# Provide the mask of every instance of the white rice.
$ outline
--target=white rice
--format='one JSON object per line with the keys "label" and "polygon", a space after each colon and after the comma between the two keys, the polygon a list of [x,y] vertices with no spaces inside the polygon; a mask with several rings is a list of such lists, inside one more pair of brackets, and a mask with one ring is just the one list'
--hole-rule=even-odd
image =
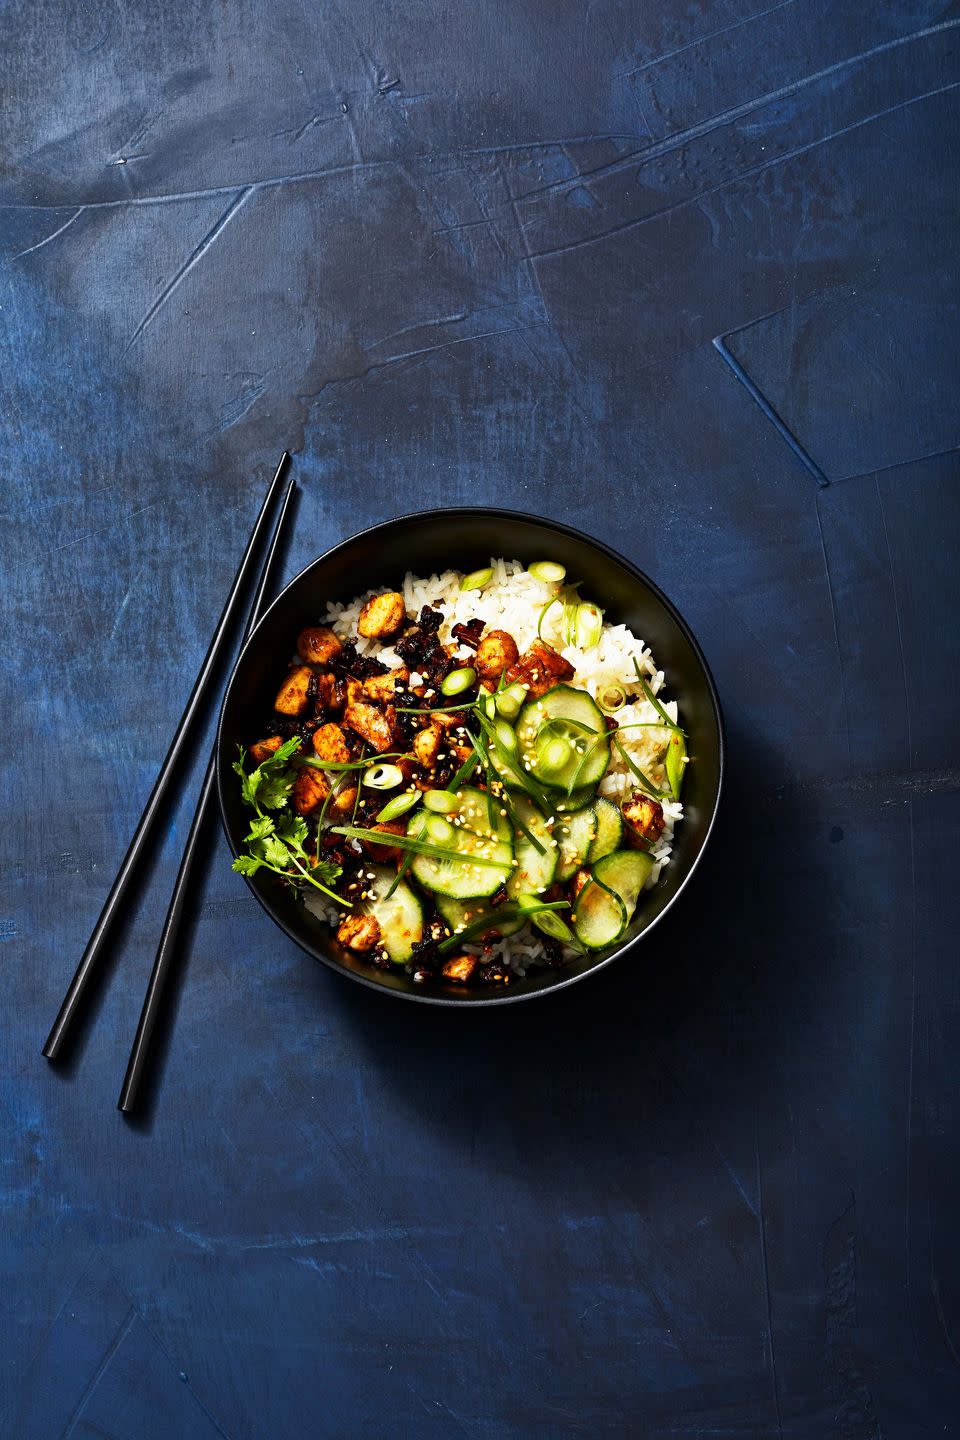
{"label": "white rice", "polygon": [[[445,643],[452,641],[452,627],[479,617],[487,629],[503,629],[512,635],[522,653],[536,638],[542,609],[558,588],[533,577],[519,561],[491,558],[494,577],[482,590],[460,591],[461,572],[451,570],[425,578],[406,573],[402,591],[408,615],[416,617],[424,605],[439,608],[445,617],[439,635]],[[556,605],[544,616],[540,635],[575,667],[574,685],[596,697],[598,689],[617,684],[628,690],[638,688],[635,661],[652,692],[658,696],[666,680],[645,643],[624,626],[604,623],[598,644],[588,650],[565,644],[560,629],[562,606]],[[342,639],[353,638],[359,653],[373,655],[391,668],[403,664],[395,649],[376,640],[356,637],[360,610],[369,597],[383,590],[378,586],[346,604],[330,603],[323,619]],[[498,959],[519,975],[546,962],[546,954],[539,933],[529,925],[514,936],[495,942],[491,949],[466,944],[463,949]],[[668,736],[663,728],[620,729],[620,741],[636,765],[660,788],[665,784],[664,758]],[[662,800],[665,830],[651,852],[654,863],[646,888],[655,886],[671,855],[674,830],[684,811],[680,802]],[[635,788],[636,781],[616,747],[612,747],[611,763],[599,787],[600,793],[617,801]],[[660,719],[649,700],[635,700],[612,713],[619,726],[654,724]],[[318,896],[307,903],[335,927],[338,911]],[[676,701],[660,700],[670,718],[678,720]],[[462,646],[457,657],[467,661],[475,652]]]}

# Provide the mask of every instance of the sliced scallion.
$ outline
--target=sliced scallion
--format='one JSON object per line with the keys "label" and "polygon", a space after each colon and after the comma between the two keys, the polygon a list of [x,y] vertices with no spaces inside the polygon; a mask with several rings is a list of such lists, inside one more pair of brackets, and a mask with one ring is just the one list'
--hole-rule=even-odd
{"label": "sliced scallion", "polygon": [[461,592],[483,589],[492,579],[494,575],[493,567],[486,567],[469,573],[461,580],[459,588]]}
{"label": "sliced scallion", "polygon": [[601,638],[603,626],[603,611],[591,602],[582,602],[577,607],[573,622],[574,643],[581,649],[586,650],[594,648]]}
{"label": "sliced scallion", "polygon": [[516,719],[526,699],[526,692],[520,682],[514,682],[496,695],[496,710],[505,719],[509,721]]}
{"label": "sliced scallion", "polygon": [[486,913],[479,919],[440,943],[438,953],[445,953],[453,949],[490,929],[496,922],[517,919],[560,909],[569,908],[569,902],[539,902],[529,896],[525,905],[507,903],[496,907]]}
{"label": "sliced scallion", "polygon": [[475,684],[477,677],[476,670],[472,667],[461,667],[450,672],[443,680],[440,687],[442,694],[448,697],[454,696],[463,692]]}
{"label": "sliced scallion", "polygon": [[614,713],[626,704],[627,696],[623,686],[618,683],[611,683],[598,688],[596,697],[598,705],[603,713],[609,715]]}
{"label": "sliced scallion", "polygon": [[[382,831],[352,825],[333,827],[331,833],[380,845],[387,844],[391,847],[444,860],[464,861],[464,856],[455,850],[439,846],[423,840],[405,835],[385,835]],[[504,862],[473,853],[469,857],[469,864],[502,870]]]}
{"label": "sliced scallion", "polygon": [[561,583],[566,575],[566,568],[557,562],[545,561],[538,561],[528,566],[528,572],[537,579],[546,583]]}
{"label": "sliced scallion", "polygon": [[501,720],[497,722],[494,728],[494,733],[497,743],[505,749],[511,752],[515,752],[518,746],[518,742],[515,730],[505,721]]}
{"label": "sliced scallion", "polygon": [[422,791],[407,791],[390,799],[376,817],[377,821],[383,823],[398,819],[414,808],[420,800]]}
{"label": "sliced scallion", "polygon": [[388,790],[393,789],[403,781],[403,773],[397,766],[390,764],[376,764],[365,771],[362,780],[362,784],[367,787],[380,790]]}
{"label": "sliced scallion", "polygon": [[424,807],[434,813],[447,814],[458,808],[458,801],[456,795],[447,790],[429,790],[424,795]]}
{"label": "sliced scallion", "polygon": [[679,730],[675,730],[669,741],[664,762],[667,779],[674,799],[679,800],[687,756],[687,751],[684,736]]}

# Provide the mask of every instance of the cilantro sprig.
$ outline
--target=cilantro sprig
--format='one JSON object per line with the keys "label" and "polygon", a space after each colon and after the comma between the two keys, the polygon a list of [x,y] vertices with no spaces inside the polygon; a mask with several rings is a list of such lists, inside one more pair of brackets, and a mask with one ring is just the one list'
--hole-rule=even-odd
{"label": "cilantro sprig", "polygon": [[295,887],[311,885],[346,908],[350,904],[330,888],[340,877],[343,868],[331,862],[312,858],[304,847],[309,834],[306,820],[289,809],[288,804],[297,772],[288,763],[300,747],[299,737],[291,737],[257,767],[248,772],[245,765],[246,753],[241,746],[233,769],[240,776],[242,800],[256,812],[244,841],[246,850],[234,860],[232,869],[249,878],[264,868],[274,872]]}

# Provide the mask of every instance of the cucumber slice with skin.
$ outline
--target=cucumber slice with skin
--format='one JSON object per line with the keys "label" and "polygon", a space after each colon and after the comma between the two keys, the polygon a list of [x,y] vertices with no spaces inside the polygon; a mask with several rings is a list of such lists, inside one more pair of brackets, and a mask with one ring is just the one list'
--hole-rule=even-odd
{"label": "cucumber slice with skin", "polygon": [[577,788],[595,788],[608,767],[610,750],[606,723],[602,712],[587,692],[563,684],[553,687],[540,698],[529,700],[521,712],[516,726],[522,760],[537,781],[568,792]]}
{"label": "cucumber slice with skin", "polygon": [[559,843],[559,862],[556,873],[556,879],[567,880],[586,863],[597,834],[598,822],[594,806],[588,806],[569,814],[558,816],[554,835]]}
{"label": "cucumber slice with skin", "polygon": [[424,925],[423,904],[412,888],[402,881],[397,885],[389,899],[385,898],[387,891],[396,879],[396,872],[384,866],[373,865],[369,868],[375,878],[367,881],[367,889],[373,891],[374,900],[364,902],[363,911],[375,917],[380,926],[381,944],[393,964],[404,964],[411,959],[414,945],[423,938]]}
{"label": "cucumber slice with skin", "polygon": [[553,827],[549,826],[546,819],[526,795],[518,794],[512,797],[511,803],[519,817],[544,848],[541,853],[522,831],[517,831],[514,839],[515,855],[520,864],[514,868],[506,886],[511,900],[523,894],[540,895],[549,887],[557,872],[559,853],[553,842]]}
{"label": "cucumber slice with skin", "polygon": [[[458,792],[456,808],[446,813],[445,822],[451,824],[452,838],[449,843],[452,852],[450,860],[415,853],[410,870],[422,886],[429,891],[461,899],[493,895],[507,880],[514,869],[512,834],[508,820],[494,807],[491,815],[495,826],[491,839],[491,818],[485,793],[471,787]],[[408,827],[408,835],[418,836],[430,817],[427,812],[418,809]],[[473,855],[497,861],[497,865],[470,865]]]}
{"label": "cucumber slice with skin", "polygon": [[490,932],[496,931],[503,939],[520,932],[527,921],[522,917],[499,921],[496,907],[488,907],[483,899],[461,900],[446,895],[436,894],[435,899],[437,910],[452,932],[456,933],[458,927],[471,925],[483,918],[486,913],[490,916]]}
{"label": "cucumber slice with skin", "polygon": [[618,895],[625,908],[628,921],[632,918],[639,896],[651,874],[654,862],[648,854],[632,850],[617,850],[599,859],[593,867],[593,878]]}
{"label": "cucumber slice with skin", "polygon": [[628,918],[624,904],[620,896],[592,878],[584,887],[577,899],[573,918],[575,935],[582,945],[591,950],[602,950],[615,943],[626,929]]}
{"label": "cucumber slice with skin", "polygon": [[619,809],[612,801],[599,796],[593,804],[597,820],[597,830],[587,858],[590,865],[621,847],[623,838],[623,820]]}

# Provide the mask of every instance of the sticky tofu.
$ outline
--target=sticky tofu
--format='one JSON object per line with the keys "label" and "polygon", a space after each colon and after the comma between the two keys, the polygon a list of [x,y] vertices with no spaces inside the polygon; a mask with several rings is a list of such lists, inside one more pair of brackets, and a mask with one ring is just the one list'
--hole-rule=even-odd
{"label": "sticky tofu", "polygon": [[341,924],[337,933],[337,940],[347,948],[363,953],[369,952],[377,946],[381,937],[380,925],[373,915],[350,915]]}
{"label": "sticky tofu", "polygon": [[[402,852],[399,847],[376,843],[366,840],[361,842],[371,858],[378,863],[384,864],[401,859]],[[392,835],[403,835],[407,832],[405,824],[398,821],[376,823],[370,828],[387,836]]]}
{"label": "sticky tofu", "polygon": [[503,672],[518,661],[519,655],[517,644],[511,635],[503,630],[492,630],[481,640],[476,654],[475,667],[479,676],[483,682],[489,682],[488,688],[495,687]]}
{"label": "sticky tofu", "polygon": [[329,792],[329,787],[320,772],[309,766],[298,771],[291,794],[291,806],[300,815],[309,815],[321,805]]}
{"label": "sticky tofu", "polygon": [[297,650],[302,660],[311,664],[329,664],[342,650],[342,643],[333,631],[327,627],[318,626],[306,628],[300,632],[297,642]]}
{"label": "sticky tofu", "polygon": [[331,817],[337,820],[350,819],[353,814],[357,796],[357,786],[349,785],[335,794],[327,810]]}
{"label": "sticky tofu", "polygon": [[418,763],[427,768],[432,767],[436,759],[443,731],[439,725],[432,724],[425,729],[418,732],[413,741],[413,751]]}
{"label": "sticky tofu", "polygon": [[403,598],[398,592],[388,592],[373,597],[364,604],[359,617],[358,632],[362,638],[384,638],[396,636],[405,624],[406,616]]}
{"label": "sticky tofu", "polygon": [[366,698],[378,703],[387,703],[393,700],[397,685],[408,680],[410,672],[406,667],[401,667],[381,675],[371,676],[362,681],[363,694]]}
{"label": "sticky tofu", "polygon": [[308,666],[302,666],[289,671],[277,695],[274,705],[275,710],[285,715],[296,716],[303,714],[308,706],[308,692],[314,673]]}
{"label": "sticky tofu", "polygon": [[556,685],[572,678],[575,673],[574,667],[550,646],[538,639],[534,641],[529,648],[506,672],[505,678],[508,684],[518,682],[526,687],[531,698],[539,698]]}
{"label": "sticky tofu", "polygon": [[453,957],[445,962],[442,968],[442,974],[447,979],[459,983],[467,983],[471,978],[477,966],[478,961],[476,956],[465,954]]}
{"label": "sticky tofu", "polygon": [[282,743],[281,736],[272,736],[251,744],[249,752],[250,758],[258,765],[279,749]]}
{"label": "sticky tofu", "polygon": [[662,806],[660,802],[636,790],[621,806],[623,816],[631,832],[642,840],[651,843],[656,841],[663,832],[665,825]]}
{"label": "sticky tofu", "polygon": [[333,764],[341,764],[350,762],[351,755],[343,729],[336,723],[330,722],[319,727],[313,734],[312,740],[314,750],[318,758]]}
{"label": "sticky tofu", "polygon": [[369,702],[358,700],[348,704],[343,717],[343,723],[371,745],[378,752],[389,750],[393,742],[393,725],[389,712]]}

